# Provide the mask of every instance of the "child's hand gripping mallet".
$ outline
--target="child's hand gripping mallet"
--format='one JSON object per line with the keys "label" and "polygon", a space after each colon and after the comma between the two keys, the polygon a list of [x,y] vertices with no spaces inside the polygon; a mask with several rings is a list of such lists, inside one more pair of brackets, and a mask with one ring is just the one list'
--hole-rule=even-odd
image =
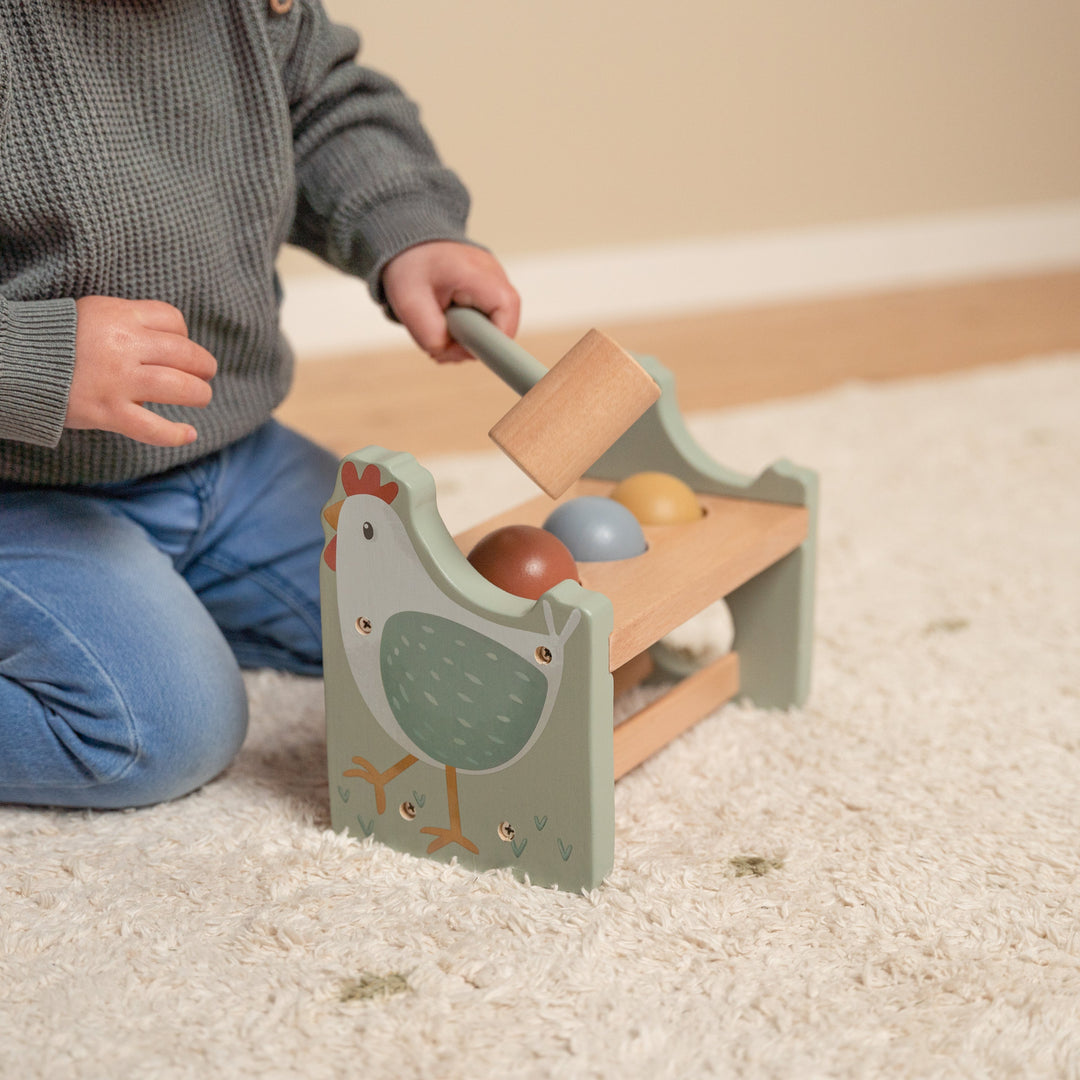
{"label": "child's hand gripping mallet", "polygon": [[660,397],[660,387],[628,353],[601,332],[592,329],[549,370],[495,326],[481,313],[470,308],[452,307],[446,312],[450,334],[522,397],[492,428],[489,436],[533,481],[554,499],[563,494]]}

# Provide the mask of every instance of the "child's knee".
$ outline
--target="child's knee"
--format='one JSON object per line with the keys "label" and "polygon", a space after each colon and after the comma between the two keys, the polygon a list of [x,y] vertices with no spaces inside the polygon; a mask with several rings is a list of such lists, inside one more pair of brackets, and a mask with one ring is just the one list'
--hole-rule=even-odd
{"label": "child's knee", "polygon": [[248,720],[247,699],[239,669],[234,668],[226,676],[209,679],[197,676],[184,685],[175,687],[168,708],[146,712],[134,719],[136,739],[118,768],[110,777],[101,777],[92,804],[103,808],[144,806],[175,799],[196,790],[219,775],[233,761],[245,738]]}
{"label": "child's knee", "polygon": [[246,693],[237,662],[219,628],[166,556],[149,543],[143,530],[92,499],[60,492],[6,498],[0,525],[0,597],[0,801],[102,808],[143,805],[177,797],[212,779],[230,762],[242,743],[247,723]]}
{"label": "child's knee", "polygon": [[241,747],[247,730],[247,699],[241,673],[222,642],[222,663],[184,671],[177,664],[156,664],[151,672],[148,661],[140,677],[124,683],[102,678],[92,693],[61,704],[54,695],[44,710],[52,737],[44,745],[63,749],[59,760],[52,761],[48,749],[40,750],[41,769],[34,783],[15,785],[7,795],[8,800],[60,806],[111,809],[145,806],[178,798],[209,782],[227,767]]}

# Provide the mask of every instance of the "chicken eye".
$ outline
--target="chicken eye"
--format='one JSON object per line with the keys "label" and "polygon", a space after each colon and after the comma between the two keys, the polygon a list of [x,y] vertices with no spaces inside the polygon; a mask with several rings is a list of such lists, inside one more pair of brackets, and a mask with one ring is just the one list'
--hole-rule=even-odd
{"label": "chicken eye", "polygon": [[374,533],[374,528],[370,522],[364,522],[362,528],[363,537],[367,540],[373,539]]}

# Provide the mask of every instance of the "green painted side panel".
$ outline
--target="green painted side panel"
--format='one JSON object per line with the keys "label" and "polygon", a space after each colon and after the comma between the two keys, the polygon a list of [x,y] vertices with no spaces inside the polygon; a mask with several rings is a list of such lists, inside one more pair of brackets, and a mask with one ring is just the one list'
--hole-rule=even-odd
{"label": "green painted side panel", "polygon": [[[614,854],[614,791],[612,682],[607,670],[607,642],[613,623],[610,601],[567,580],[536,602],[520,600],[491,585],[469,565],[433,510],[434,482],[411,458],[372,447],[347,457],[359,467],[377,463],[382,481],[399,483],[400,514],[431,578],[447,597],[507,628],[535,631],[539,643],[549,635],[541,604],[549,603],[555,625],[562,628],[574,610],[581,619],[568,639],[557,697],[542,733],[520,759],[500,771],[456,774],[462,833],[480,850],[475,854],[452,842],[431,856],[479,869],[506,867],[533,882],[575,891],[597,887],[612,867]],[[402,851],[423,857],[434,838],[420,830],[450,825],[446,769],[418,760],[386,785],[386,811],[378,814],[374,786],[362,777],[346,776],[360,757],[382,773],[408,754],[378,723],[365,700],[377,690],[356,685],[341,639],[335,573],[323,563],[322,574],[326,708],[332,827],[359,837],[372,836]],[[501,704],[495,716],[485,705],[469,718],[476,724],[499,724],[498,715],[506,715]],[[504,679],[514,679],[522,661],[509,658]],[[441,762],[438,740],[424,744],[424,750]],[[345,496],[339,480],[331,504]],[[350,538],[338,535],[339,546]],[[326,525],[328,540],[335,531]]]}

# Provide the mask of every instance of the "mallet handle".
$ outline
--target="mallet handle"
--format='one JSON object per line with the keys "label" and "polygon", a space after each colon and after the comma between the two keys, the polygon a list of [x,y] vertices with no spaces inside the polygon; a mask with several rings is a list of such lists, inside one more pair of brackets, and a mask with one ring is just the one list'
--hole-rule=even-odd
{"label": "mallet handle", "polygon": [[520,395],[524,395],[549,371],[544,365],[500,330],[482,312],[466,307],[451,306],[446,313],[449,331],[453,338],[476,356],[494,373]]}

